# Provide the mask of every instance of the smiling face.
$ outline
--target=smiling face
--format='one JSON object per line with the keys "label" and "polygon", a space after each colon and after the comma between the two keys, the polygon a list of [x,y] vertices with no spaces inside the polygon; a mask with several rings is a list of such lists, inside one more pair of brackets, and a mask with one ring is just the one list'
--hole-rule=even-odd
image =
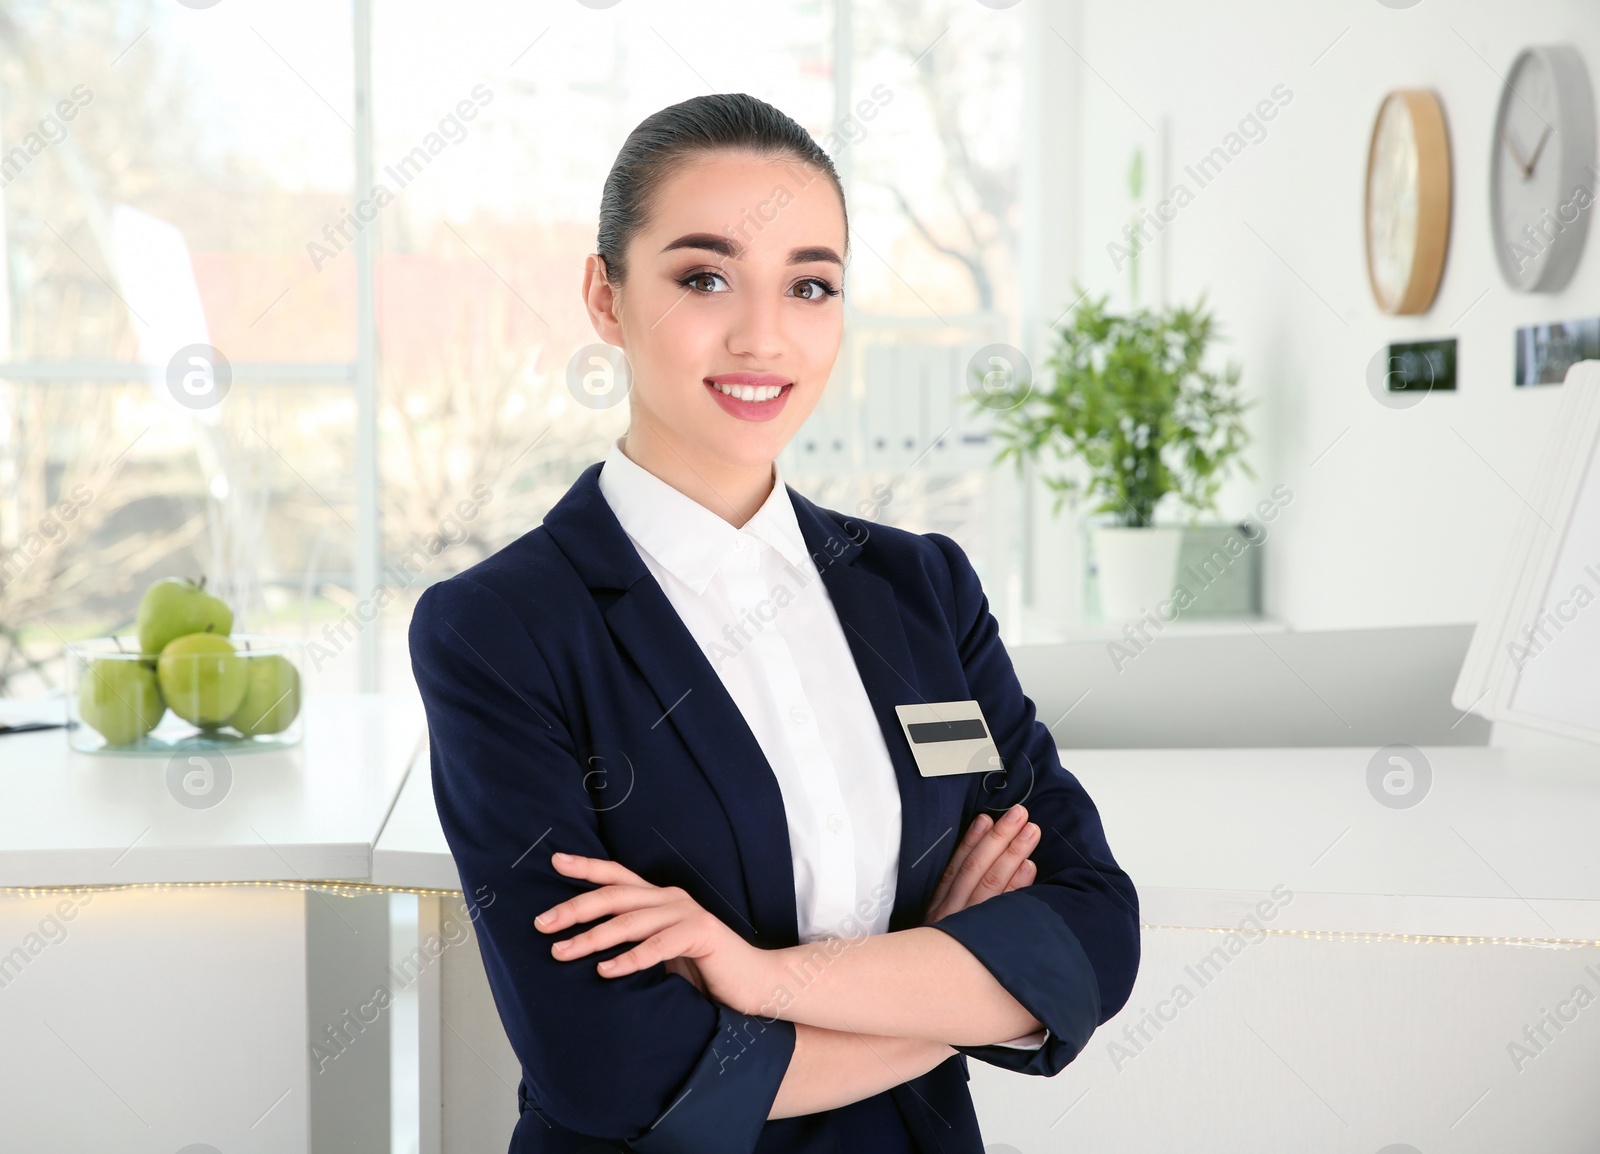
{"label": "smiling face", "polygon": [[791,158],[771,158],[741,151],[700,154],[679,163],[657,190],[646,225],[628,242],[626,282],[619,290],[606,282],[601,258],[590,255],[583,292],[599,336],[624,349],[632,368],[628,455],[669,481],[686,467],[706,479],[749,474],[769,466],[817,404],[841,346],[843,316],[842,277],[847,228],[839,195],[829,178]]}

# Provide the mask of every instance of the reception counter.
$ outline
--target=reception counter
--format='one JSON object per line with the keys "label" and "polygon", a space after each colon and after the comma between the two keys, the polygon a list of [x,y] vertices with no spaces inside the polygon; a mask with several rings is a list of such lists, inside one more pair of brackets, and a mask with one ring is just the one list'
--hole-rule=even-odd
{"label": "reception counter", "polygon": [[371,696],[307,700],[305,740],[294,748],[203,759],[88,755],[69,750],[60,729],[0,737],[0,1038],[0,1148],[9,1151],[290,1152],[319,1150],[389,1154],[392,1014],[370,1003],[391,966],[389,895],[371,884],[373,851],[425,739],[423,712],[414,700]]}
{"label": "reception counter", "polygon": [[[1600,1006],[1576,1006],[1576,987],[1600,995],[1600,748],[1439,747],[1063,751],[1099,806],[1112,847],[1139,888],[1146,949],[1134,996],[1057,1079],[1023,1079],[972,1062],[972,1084],[988,1141],[1021,1150],[1378,1150],[1399,1142],[1421,1150],[1590,1150],[1600,1145],[1593,1071],[1600,1067]],[[421,710],[407,698],[313,698],[301,748],[232,758],[226,795],[202,807],[170,791],[165,762],[71,754],[60,731],[8,736],[0,746],[0,1002],[0,1104],[9,1150],[177,1151],[198,1142],[219,1151],[501,1151],[514,1121],[518,1071],[482,975],[472,916],[434,815]]]}

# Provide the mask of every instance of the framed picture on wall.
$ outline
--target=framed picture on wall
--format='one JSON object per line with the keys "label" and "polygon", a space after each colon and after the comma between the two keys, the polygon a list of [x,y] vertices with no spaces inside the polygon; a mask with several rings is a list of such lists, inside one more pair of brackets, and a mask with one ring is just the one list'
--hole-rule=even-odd
{"label": "framed picture on wall", "polygon": [[1561,383],[1572,365],[1580,361],[1600,359],[1600,317],[1523,327],[1516,330],[1515,381],[1516,386]]}

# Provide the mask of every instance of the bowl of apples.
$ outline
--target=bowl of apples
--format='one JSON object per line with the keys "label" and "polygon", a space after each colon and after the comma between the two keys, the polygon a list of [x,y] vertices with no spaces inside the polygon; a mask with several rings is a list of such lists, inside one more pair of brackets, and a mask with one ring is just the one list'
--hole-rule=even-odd
{"label": "bowl of apples", "polygon": [[269,635],[232,632],[234,614],[225,601],[205,591],[204,584],[171,577],[151,584],[140,601],[135,635],[102,637],[67,645],[68,735],[70,747],[83,752],[117,754],[167,754],[186,749],[220,749],[228,752],[289,747],[301,740],[303,641]]}

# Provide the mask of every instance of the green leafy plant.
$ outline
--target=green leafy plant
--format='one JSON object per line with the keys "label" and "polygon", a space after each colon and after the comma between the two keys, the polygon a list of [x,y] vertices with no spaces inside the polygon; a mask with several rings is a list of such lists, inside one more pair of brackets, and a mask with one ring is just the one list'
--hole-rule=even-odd
{"label": "green leafy plant", "polygon": [[1241,417],[1250,406],[1239,392],[1240,367],[1230,362],[1221,372],[1205,367],[1207,349],[1220,332],[1202,297],[1194,306],[1136,310],[1123,316],[1107,311],[1108,296],[1097,300],[1084,296],[1069,323],[1059,329],[1044,375],[1032,382],[1011,381],[1009,392],[975,394],[976,403],[993,414],[995,434],[1002,447],[995,461],[1013,460],[1020,471],[1025,458],[1043,463],[1047,449],[1058,462],[1076,456],[1087,466],[1087,481],[1042,468],[1041,477],[1056,494],[1056,509],[1068,497],[1098,499],[1092,513],[1111,513],[1125,526],[1150,526],[1159,501],[1170,492],[1195,514],[1215,510],[1215,496],[1234,464],[1252,479],[1255,475],[1240,454],[1251,440]]}

